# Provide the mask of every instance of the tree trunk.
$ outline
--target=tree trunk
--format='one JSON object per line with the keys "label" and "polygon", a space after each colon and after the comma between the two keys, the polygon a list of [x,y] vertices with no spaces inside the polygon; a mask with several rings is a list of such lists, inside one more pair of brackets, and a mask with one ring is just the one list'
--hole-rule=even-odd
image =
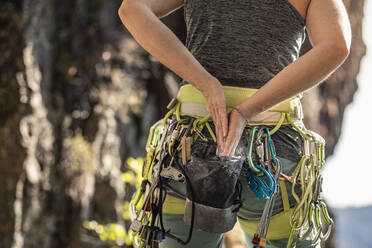
{"label": "tree trunk", "polygon": [[[144,146],[149,126],[164,114],[166,104],[177,89],[175,80],[179,79],[140,47],[123,27],[116,14],[121,1],[85,0],[80,1],[4,0],[0,8],[0,69],[0,202],[1,206],[0,247],[109,247],[82,228],[82,221],[94,219],[102,223],[115,222],[122,223],[122,201],[133,189],[121,181],[121,171],[125,170],[127,156],[144,156]],[[361,36],[362,13],[364,1],[349,0],[344,2],[348,9],[353,29],[353,41],[351,53],[347,61],[335,74],[319,87],[312,89],[305,97],[306,122],[309,127],[320,132],[328,140],[327,152],[331,155],[340,133],[344,109],[351,102],[357,86],[356,78],[365,48]],[[163,20],[182,40],[186,39],[182,8]],[[318,106],[311,101],[311,112],[308,106],[310,97],[317,100]],[[234,242],[227,236],[226,243]]]}

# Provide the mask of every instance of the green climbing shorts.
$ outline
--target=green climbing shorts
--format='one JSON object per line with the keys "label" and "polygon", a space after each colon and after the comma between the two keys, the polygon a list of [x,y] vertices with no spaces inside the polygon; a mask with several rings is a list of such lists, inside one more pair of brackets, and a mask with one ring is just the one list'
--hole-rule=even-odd
{"label": "green climbing shorts", "polygon": [[[209,233],[196,230],[193,230],[193,235],[191,241],[187,245],[183,245],[172,239],[167,239],[167,241],[160,244],[160,248],[221,248],[223,243],[224,235],[220,234]],[[167,228],[171,229],[173,233],[184,240],[188,237],[189,226],[185,225],[183,219],[183,215],[163,214],[164,224]],[[288,238],[276,240],[267,240],[267,248],[285,248],[287,244]],[[297,242],[296,248],[307,248],[311,247],[316,248],[321,248],[319,243],[312,245],[310,240],[306,240],[301,242]],[[245,234],[245,240],[247,244],[248,248],[253,248],[252,242],[252,236]]]}

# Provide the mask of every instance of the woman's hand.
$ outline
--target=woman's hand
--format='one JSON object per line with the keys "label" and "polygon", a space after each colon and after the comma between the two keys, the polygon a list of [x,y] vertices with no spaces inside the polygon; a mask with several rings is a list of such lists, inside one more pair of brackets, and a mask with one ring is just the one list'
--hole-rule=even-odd
{"label": "woman's hand", "polygon": [[214,123],[216,129],[217,147],[217,154],[221,153],[223,149],[227,135],[228,131],[228,124],[226,106],[225,98],[223,89],[221,84],[216,78],[210,82],[208,82],[204,85],[204,89],[200,89],[206,99],[206,106],[208,111],[211,116]]}
{"label": "woman's hand", "polygon": [[221,154],[218,155],[225,156],[233,156],[237,147],[243,132],[246,125],[246,121],[240,113],[235,109],[234,109],[230,112],[229,121],[229,125],[228,134]]}

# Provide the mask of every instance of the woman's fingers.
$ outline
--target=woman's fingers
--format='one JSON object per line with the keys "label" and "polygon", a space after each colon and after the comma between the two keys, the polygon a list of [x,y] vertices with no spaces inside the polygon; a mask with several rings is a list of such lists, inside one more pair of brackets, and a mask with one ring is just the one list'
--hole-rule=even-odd
{"label": "woman's fingers", "polygon": [[218,97],[210,97],[207,101],[207,108],[212,118],[215,127],[215,131],[217,142],[217,154],[222,152],[227,134],[228,128],[227,129],[228,123],[227,125],[228,119],[227,121],[226,106],[224,96],[223,94],[222,96]]}
{"label": "woman's fingers", "polygon": [[217,146],[216,155],[220,155],[220,154],[223,150],[223,146],[219,130],[219,129],[216,125],[216,130]]}
{"label": "woman's fingers", "polygon": [[217,122],[218,124],[218,130],[216,131],[218,134],[219,139],[218,142],[221,149],[221,150],[218,151],[222,151],[225,141],[226,136],[225,133],[227,131],[225,131],[227,123],[226,108],[225,110],[226,106],[221,104],[217,110],[218,115],[217,119],[218,118]]}
{"label": "woman's fingers", "polygon": [[224,157],[225,156],[230,156],[231,151],[234,138],[235,134],[234,136],[235,128],[236,128],[234,124],[230,118],[230,126],[228,132],[228,134],[226,138],[222,153]]}
{"label": "woman's fingers", "polygon": [[246,124],[244,119],[242,119],[240,115],[235,113],[231,113],[230,116],[229,122],[228,133],[223,149],[222,154],[224,156],[233,156],[235,153],[236,148],[238,145],[242,134]]}
{"label": "woman's fingers", "polygon": [[237,138],[237,136],[234,140],[233,138],[233,143],[230,148],[229,153],[228,157],[229,156],[233,156],[236,152],[236,149],[239,143],[240,139],[240,137]]}
{"label": "woman's fingers", "polygon": [[222,152],[224,146],[223,129],[221,120],[221,116],[217,113],[219,113],[219,111],[215,109],[213,112],[214,112],[213,122],[214,122],[216,132],[217,144],[217,150],[218,148],[217,154],[221,152]]}
{"label": "woman's fingers", "polygon": [[226,106],[222,106],[224,107],[219,108],[220,118],[219,118],[221,122],[221,131],[224,143],[228,133],[228,120],[227,115]]}
{"label": "woman's fingers", "polygon": [[205,96],[206,100],[207,109],[211,116],[214,123],[216,133],[217,145],[217,149],[219,153],[222,152],[228,131],[228,122],[227,115],[225,98],[223,88],[219,81],[216,79],[213,83],[209,84],[208,87],[203,90],[203,95]]}
{"label": "woman's fingers", "polygon": [[224,145],[222,155],[225,156],[231,156],[231,152],[234,138],[234,135],[232,130],[230,130],[226,139],[226,141]]}

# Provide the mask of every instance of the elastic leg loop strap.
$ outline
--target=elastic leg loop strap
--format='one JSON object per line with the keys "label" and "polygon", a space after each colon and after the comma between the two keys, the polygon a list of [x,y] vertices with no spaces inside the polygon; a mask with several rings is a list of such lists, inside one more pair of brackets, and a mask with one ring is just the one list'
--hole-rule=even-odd
{"label": "elastic leg loop strap", "polygon": [[289,200],[288,195],[288,194],[285,183],[284,181],[279,181],[280,190],[282,198],[283,205],[284,211],[288,211],[290,208]]}

